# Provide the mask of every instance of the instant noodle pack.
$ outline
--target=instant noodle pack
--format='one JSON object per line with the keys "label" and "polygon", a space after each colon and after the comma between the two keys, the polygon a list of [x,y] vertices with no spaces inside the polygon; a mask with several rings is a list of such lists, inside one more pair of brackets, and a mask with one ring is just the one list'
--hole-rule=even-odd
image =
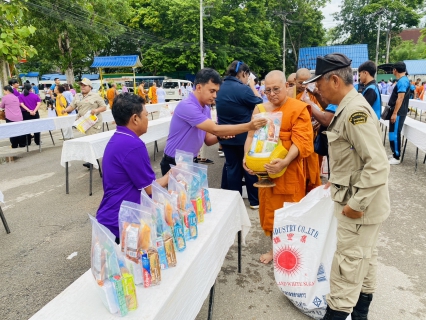
{"label": "instant noodle pack", "polygon": [[104,226],[98,223],[96,219],[89,215],[92,226],[91,270],[98,288],[101,300],[110,313],[125,316],[128,312],[138,308],[138,302],[136,292],[136,286],[147,288],[161,284],[161,274],[170,268],[178,267],[178,253],[187,249],[187,242],[196,240],[198,236],[198,225],[204,221],[204,215],[211,212],[211,204],[208,189],[207,166],[194,163],[192,154],[177,150],[176,156],[176,166],[173,166],[169,174],[168,189],[163,188],[155,181],[151,184],[152,193],[151,197],[142,189],[140,204],[125,201],[121,204],[118,219],[120,239],[120,245],[115,244],[115,236]]}

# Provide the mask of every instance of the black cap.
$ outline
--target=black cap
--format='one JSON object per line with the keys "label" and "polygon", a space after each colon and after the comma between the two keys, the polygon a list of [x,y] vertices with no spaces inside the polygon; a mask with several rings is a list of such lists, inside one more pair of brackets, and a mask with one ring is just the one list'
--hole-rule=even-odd
{"label": "black cap", "polygon": [[397,61],[394,65],[393,63],[393,68],[397,70],[398,73],[406,72],[406,64],[402,61],[398,62]]}
{"label": "black cap", "polygon": [[328,72],[343,68],[350,66],[352,61],[348,57],[343,54],[337,53],[329,54],[323,57],[319,56],[317,57],[315,73],[314,77],[304,82],[303,84],[307,84],[315,81]]}

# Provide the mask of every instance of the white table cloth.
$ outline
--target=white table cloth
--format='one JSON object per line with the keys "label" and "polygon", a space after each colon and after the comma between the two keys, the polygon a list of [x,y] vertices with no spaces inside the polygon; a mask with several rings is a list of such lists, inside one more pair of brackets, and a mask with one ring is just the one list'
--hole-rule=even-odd
{"label": "white table cloth", "polygon": [[5,123],[0,125],[0,139],[8,138],[37,132],[41,132],[45,131],[54,130],[56,129],[55,123],[52,118],[42,118],[38,119],[9,123]]}
{"label": "white table cloth", "polygon": [[[79,160],[92,163],[95,168],[99,168],[97,161],[98,159],[102,158],[107,144],[114,133],[115,130],[105,132],[64,141],[62,149],[61,160],[61,165],[65,166],[66,162],[77,160]],[[153,142],[168,136],[169,132],[171,117],[153,120],[148,122],[148,132],[141,136],[141,140],[147,143]]]}
{"label": "white table cloth", "polygon": [[426,124],[408,117],[405,120],[404,125],[402,131],[402,135],[412,143],[418,148],[424,152],[426,152]]}
{"label": "white table cloth", "polygon": [[[236,233],[242,229],[243,240],[249,230],[251,225],[245,206],[239,193],[234,191],[210,189],[210,193],[212,204],[212,213],[205,215],[205,222],[199,225],[199,235],[197,240],[188,242],[186,251],[177,253],[177,267],[162,271],[162,280],[159,286],[148,288],[137,286],[138,309],[130,312],[124,319],[163,319],[183,320],[194,319],[199,312],[220,270],[229,248],[233,245]],[[96,285],[90,270],[89,270],[79,278],[32,317],[31,320],[42,320],[55,319],[68,320],[87,319],[96,320],[117,319],[117,316],[111,315],[103,305],[97,291]]]}
{"label": "white table cloth", "polygon": [[2,192],[0,190],[0,202],[4,204],[4,196]]}
{"label": "white table cloth", "polygon": [[[418,100],[414,99],[410,99],[409,102],[409,107],[415,108],[417,109],[421,109],[422,111],[426,111],[426,101]],[[381,97],[382,99],[382,103],[387,104],[390,98],[390,95],[383,95],[382,93]]]}

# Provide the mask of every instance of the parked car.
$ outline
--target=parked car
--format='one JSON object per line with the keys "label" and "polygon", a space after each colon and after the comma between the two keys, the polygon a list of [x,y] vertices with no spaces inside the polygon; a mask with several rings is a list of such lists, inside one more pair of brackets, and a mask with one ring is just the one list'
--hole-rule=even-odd
{"label": "parked car", "polygon": [[181,88],[186,86],[186,88],[193,88],[193,85],[191,81],[176,79],[167,79],[163,81],[163,87],[166,94],[166,101],[175,100],[181,100],[187,96],[188,94],[188,90],[185,91],[187,92],[182,92]]}

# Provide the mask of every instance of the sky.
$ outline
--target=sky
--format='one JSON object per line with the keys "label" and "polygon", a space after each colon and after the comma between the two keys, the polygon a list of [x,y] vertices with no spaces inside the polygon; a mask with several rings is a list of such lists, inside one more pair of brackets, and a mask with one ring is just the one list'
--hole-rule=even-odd
{"label": "sky", "polygon": [[324,16],[323,22],[323,26],[327,29],[333,27],[337,24],[335,20],[334,22],[333,19],[332,14],[341,10],[340,9],[339,7],[343,1],[339,0],[331,0],[322,10],[322,12]]}

